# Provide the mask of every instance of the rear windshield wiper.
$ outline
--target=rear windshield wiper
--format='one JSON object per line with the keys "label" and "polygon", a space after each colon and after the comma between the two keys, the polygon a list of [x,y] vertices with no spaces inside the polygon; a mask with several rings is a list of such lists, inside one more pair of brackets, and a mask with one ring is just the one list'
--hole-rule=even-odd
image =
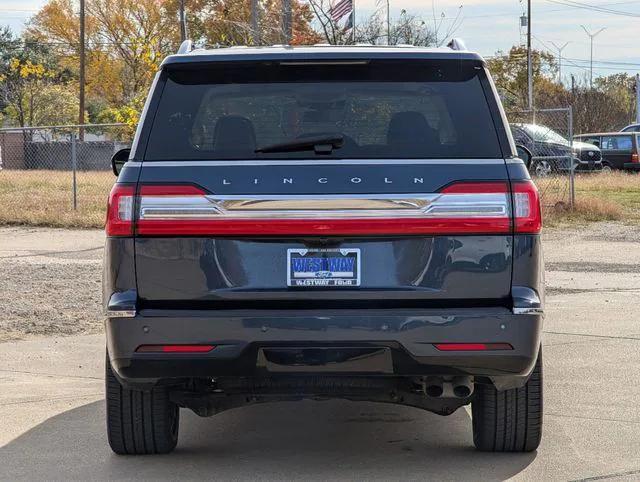
{"label": "rear windshield wiper", "polygon": [[308,151],[312,150],[317,154],[331,154],[332,150],[341,148],[344,144],[344,136],[340,134],[332,134],[330,135],[301,138],[281,143],[273,144],[257,148],[254,152],[259,153],[280,153],[289,152]]}

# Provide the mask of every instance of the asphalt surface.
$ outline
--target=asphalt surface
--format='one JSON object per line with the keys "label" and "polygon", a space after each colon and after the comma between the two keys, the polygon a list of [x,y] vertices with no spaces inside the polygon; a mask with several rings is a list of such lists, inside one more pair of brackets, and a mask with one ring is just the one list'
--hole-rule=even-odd
{"label": "asphalt surface", "polygon": [[[544,354],[545,424],[541,448],[533,454],[487,454],[473,451],[470,414],[465,409],[445,418],[411,408],[341,401],[285,403],[239,408],[205,420],[183,410],[178,449],[171,455],[148,457],[117,457],[108,450],[105,433],[103,390],[104,341],[102,335],[76,335],[64,337],[27,336],[25,340],[0,343],[0,480],[35,479],[253,479],[360,480],[364,479],[445,480],[640,480],[640,310],[637,300],[640,293],[640,229],[611,224],[564,232],[554,231],[545,234],[548,294],[543,349]],[[100,235],[77,232],[64,237],[84,239],[81,249],[94,248],[99,259]],[[51,252],[65,251],[67,257],[83,256],[75,243],[55,242]],[[34,241],[38,256],[46,258],[48,250]]]}

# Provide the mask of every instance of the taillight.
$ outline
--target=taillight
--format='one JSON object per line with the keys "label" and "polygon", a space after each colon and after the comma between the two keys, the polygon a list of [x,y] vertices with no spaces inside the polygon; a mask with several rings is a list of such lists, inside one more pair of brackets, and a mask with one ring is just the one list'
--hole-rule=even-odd
{"label": "taillight", "polygon": [[512,186],[514,210],[514,229],[516,233],[525,234],[536,234],[540,233],[542,226],[542,217],[539,194],[534,182],[530,181],[519,181],[513,182]]}
{"label": "taillight", "polygon": [[632,153],[631,158],[631,162],[634,163],[639,163],[640,161],[640,159],[638,153]]}
{"label": "taillight", "polygon": [[207,353],[213,350],[216,346],[212,345],[141,345],[135,351],[139,353],[183,353],[187,354],[192,353]]}
{"label": "taillight", "polygon": [[[435,193],[422,194],[366,195],[267,195],[263,196],[235,195],[226,196],[211,194],[194,185],[141,185],[136,203],[136,233],[143,236],[234,235],[398,235],[510,234],[514,228],[516,233],[539,233],[541,228],[541,216],[538,192],[532,181],[515,182],[511,193],[507,181],[489,182],[456,182]],[[107,222],[107,235],[114,236],[132,234],[133,204],[133,186],[120,184],[115,186],[111,194]]]}
{"label": "taillight", "polygon": [[107,236],[129,236],[133,234],[133,217],[134,195],[134,186],[129,184],[115,184],[112,189],[109,196],[105,229]]}

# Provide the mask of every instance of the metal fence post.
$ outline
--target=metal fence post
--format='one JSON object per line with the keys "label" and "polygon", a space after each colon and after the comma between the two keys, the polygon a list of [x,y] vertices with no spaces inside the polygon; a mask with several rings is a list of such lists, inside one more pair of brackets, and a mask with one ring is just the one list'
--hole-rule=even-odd
{"label": "metal fence post", "polygon": [[75,132],[71,132],[71,158],[73,178],[73,209],[77,211],[77,153],[76,136]]}
{"label": "metal fence post", "polygon": [[567,111],[568,117],[568,129],[571,157],[570,180],[570,208],[573,209],[575,204],[575,167],[576,167],[573,156],[573,117],[572,106],[569,106]]}

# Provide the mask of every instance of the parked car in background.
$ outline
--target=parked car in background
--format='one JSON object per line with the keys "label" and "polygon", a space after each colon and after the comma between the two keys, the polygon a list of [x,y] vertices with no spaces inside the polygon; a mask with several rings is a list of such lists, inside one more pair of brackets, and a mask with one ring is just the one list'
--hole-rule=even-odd
{"label": "parked car in background", "polygon": [[627,126],[620,130],[622,131],[619,132],[640,132],[640,123],[635,123]]}
{"label": "parked car in background", "polygon": [[574,141],[573,146],[565,137],[548,127],[536,124],[512,123],[510,126],[515,142],[528,148],[533,156],[530,168],[530,172],[535,175],[541,177],[554,173],[570,171],[573,162],[577,171],[593,171],[602,169],[600,150],[592,144]]}
{"label": "parked car in background", "polygon": [[631,132],[615,132],[611,133],[602,133],[584,134],[573,137],[574,139],[591,144],[598,147],[602,154],[602,162],[604,170],[609,171],[614,169],[621,170],[640,171],[639,147],[639,143],[640,134]]}

